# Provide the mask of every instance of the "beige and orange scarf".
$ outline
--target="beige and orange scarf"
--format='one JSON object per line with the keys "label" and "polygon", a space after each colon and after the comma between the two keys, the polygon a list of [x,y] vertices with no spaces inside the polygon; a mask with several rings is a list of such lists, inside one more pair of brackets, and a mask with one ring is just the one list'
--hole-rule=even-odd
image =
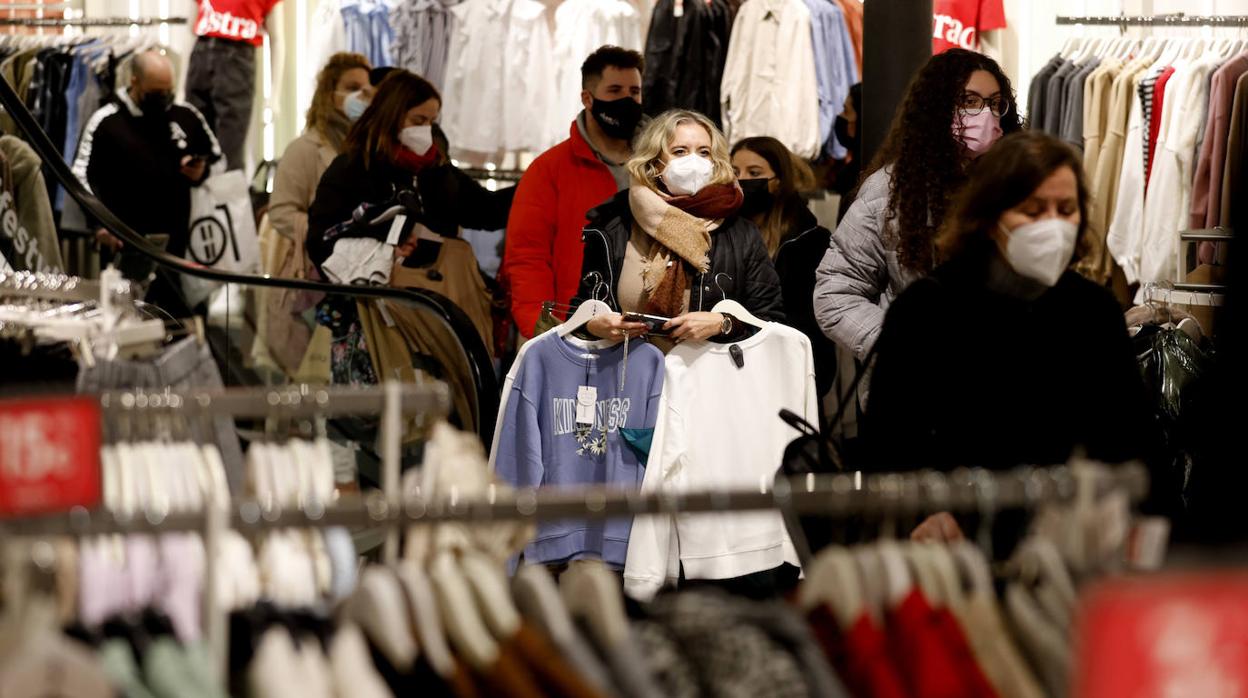
{"label": "beige and orange scarf", "polygon": [[655,242],[643,267],[643,287],[647,295],[646,313],[666,317],[675,317],[684,311],[684,294],[690,287],[692,274],[708,272],[710,264],[711,233],[740,208],[743,198],[741,190],[735,183],[706,186],[693,196],[671,196],[634,181],[629,193],[630,206],[636,225]]}

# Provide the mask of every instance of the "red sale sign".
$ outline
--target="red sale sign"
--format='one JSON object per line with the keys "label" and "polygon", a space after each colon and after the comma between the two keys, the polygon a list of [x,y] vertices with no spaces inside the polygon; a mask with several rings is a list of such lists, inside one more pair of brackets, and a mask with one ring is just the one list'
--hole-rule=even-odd
{"label": "red sale sign", "polygon": [[100,409],[97,400],[82,397],[0,400],[0,516],[14,516],[65,511],[74,506],[95,507],[101,499],[100,451],[101,447]]}
{"label": "red sale sign", "polygon": [[1181,574],[1117,581],[1101,585],[1086,597],[1074,656],[1076,665],[1073,697],[1079,698],[1158,697],[1236,698],[1248,696],[1248,572],[1228,572],[1203,574]]}

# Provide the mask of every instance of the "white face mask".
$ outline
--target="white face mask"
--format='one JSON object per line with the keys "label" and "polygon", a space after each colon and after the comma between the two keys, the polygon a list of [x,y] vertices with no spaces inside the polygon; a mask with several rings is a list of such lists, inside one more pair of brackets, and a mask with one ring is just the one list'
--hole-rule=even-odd
{"label": "white face mask", "polygon": [[363,114],[369,105],[369,102],[364,99],[362,90],[357,90],[347,94],[344,98],[343,110],[349,121],[354,122],[358,120]]}
{"label": "white face mask", "polygon": [[697,194],[711,179],[713,172],[713,165],[710,160],[699,155],[693,154],[671,159],[662,174],[662,178],[667,188],[671,194],[679,196],[691,196]]}
{"label": "white face mask", "polygon": [[1049,218],[1019,226],[1011,231],[1002,224],[998,224],[1007,237],[1005,252],[1006,259],[1017,273],[1040,282],[1050,287],[1054,286],[1069,265],[1075,248],[1078,226],[1070,221],[1060,218]]}
{"label": "white face mask", "polygon": [[402,129],[399,135],[400,143],[409,150],[418,155],[424,155],[429,151],[433,144],[432,125],[424,125],[422,126],[413,126]]}

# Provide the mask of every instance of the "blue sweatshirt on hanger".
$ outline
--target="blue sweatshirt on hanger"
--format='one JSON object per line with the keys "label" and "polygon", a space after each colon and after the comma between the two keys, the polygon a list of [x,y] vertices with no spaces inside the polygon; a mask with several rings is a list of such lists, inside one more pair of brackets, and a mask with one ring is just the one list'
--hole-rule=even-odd
{"label": "blue sweatshirt on hanger", "polygon": [[[656,423],[664,373],[664,356],[657,348],[643,341],[631,341],[625,366],[623,343],[603,349],[585,345],[552,333],[535,340],[525,353],[506,404],[495,466],[499,478],[517,487],[576,487],[606,484],[634,491],[641,486],[649,437]],[[603,521],[569,520],[539,522],[535,539],[524,550],[527,563],[555,564],[578,559],[601,559],[611,567],[623,569],[632,518]],[[578,397],[583,401],[578,420]]]}

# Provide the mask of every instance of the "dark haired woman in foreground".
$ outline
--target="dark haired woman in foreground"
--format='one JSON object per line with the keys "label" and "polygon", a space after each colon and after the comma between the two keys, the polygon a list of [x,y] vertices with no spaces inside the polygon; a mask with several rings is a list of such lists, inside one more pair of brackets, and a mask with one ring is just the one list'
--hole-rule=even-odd
{"label": "dark haired woman in foreground", "polygon": [[[1034,131],[1006,137],[979,161],[936,242],[937,268],[926,278],[915,282],[892,304],[880,335],[865,424],[873,467],[884,470],[931,468],[947,470],[962,466],[1002,469],[1019,466],[1063,464],[1080,448],[1092,459],[1114,464],[1151,456],[1156,437],[1150,427],[1147,399],[1120,308],[1107,291],[1069,270],[1084,234],[1088,198],[1077,153],[1055,139]],[[949,516],[936,516],[916,532],[922,537],[959,535]],[[1156,474],[1152,484],[1154,496],[1171,490]]]}

